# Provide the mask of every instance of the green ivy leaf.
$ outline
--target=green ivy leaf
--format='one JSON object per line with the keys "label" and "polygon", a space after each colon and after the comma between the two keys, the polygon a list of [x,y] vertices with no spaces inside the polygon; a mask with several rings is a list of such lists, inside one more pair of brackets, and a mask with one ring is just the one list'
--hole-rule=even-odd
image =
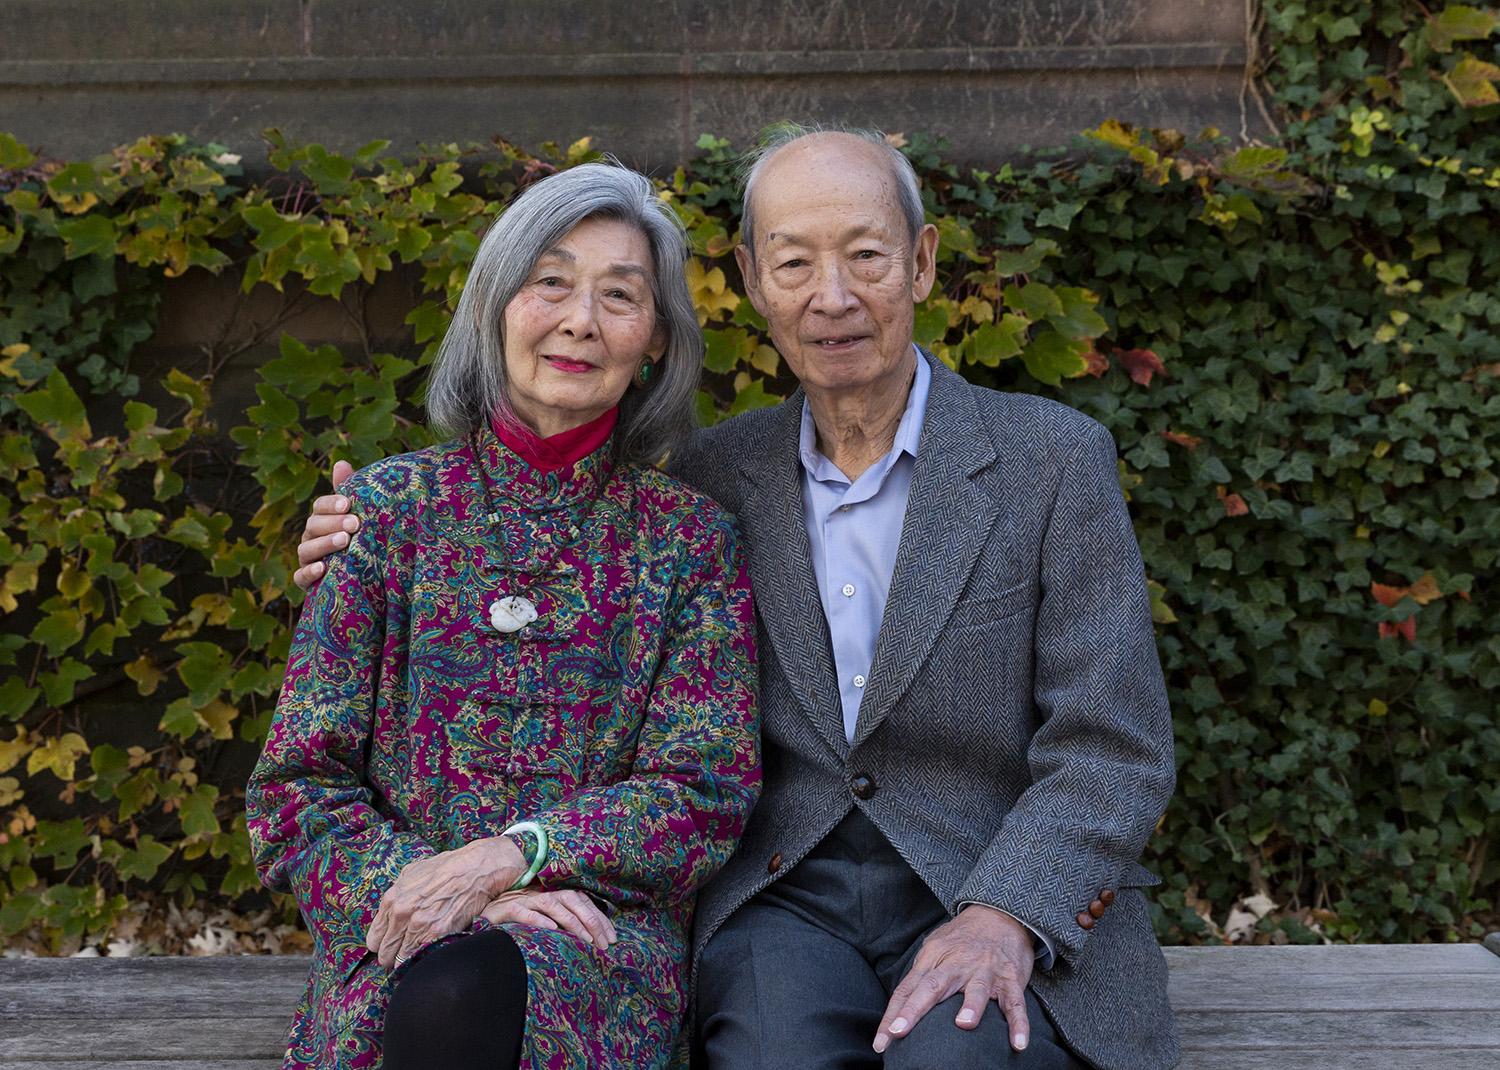
{"label": "green ivy leaf", "polygon": [[1053,386],[1059,385],[1062,379],[1081,375],[1088,369],[1083,354],[1089,350],[1087,341],[1069,339],[1056,331],[1043,329],[1036,334],[1022,352],[1022,358],[1029,373],[1040,382]]}
{"label": "green ivy leaf", "polygon": [[1060,303],[1060,313],[1046,317],[1049,323],[1066,338],[1078,340],[1093,339],[1107,332],[1109,324],[1094,310],[1100,299],[1088,290],[1074,287],[1056,287],[1054,291]]}
{"label": "green ivy leaf", "polygon": [[1466,5],[1451,4],[1436,16],[1428,19],[1424,32],[1429,45],[1434,51],[1442,53],[1450,52],[1455,41],[1484,40],[1494,31],[1497,21],[1496,13]]}
{"label": "green ivy leaf", "polygon": [[1049,318],[1063,315],[1062,301],[1052,287],[1036,282],[1030,282],[1020,287],[1007,287],[1004,292],[1004,303],[1007,307],[1022,313],[1034,323]]}
{"label": "green ivy leaf", "polygon": [[173,849],[147,834],[142,836],[136,848],[123,856],[115,865],[116,871],[121,878],[128,880],[150,881],[155,877],[160,867],[173,854]]}
{"label": "green ivy leaf", "polygon": [[992,323],[981,324],[970,333],[964,342],[964,353],[967,361],[990,367],[997,367],[1002,361],[1020,354],[1023,349],[1029,324],[1023,318],[1006,313],[998,324]]}
{"label": "green ivy leaf", "polygon": [[34,155],[12,135],[8,133],[0,132],[0,169],[9,170],[16,170],[28,167],[35,159]]}
{"label": "green ivy leaf", "polygon": [[31,390],[16,397],[16,403],[56,440],[61,441],[66,438],[87,438],[91,433],[82,400],[60,370],[54,370],[48,377],[44,388]]}
{"label": "green ivy leaf", "polygon": [[117,238],[114,220],[104,215],[92,213],[77,218],[61,221],[56,226],[57,234],[65,240],[68,259],[98,256],[114,256]]}

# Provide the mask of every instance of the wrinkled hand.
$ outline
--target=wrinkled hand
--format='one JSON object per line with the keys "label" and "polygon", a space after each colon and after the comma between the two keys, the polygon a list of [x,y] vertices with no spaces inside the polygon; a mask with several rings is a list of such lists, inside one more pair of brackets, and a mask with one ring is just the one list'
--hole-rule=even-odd
{"label": "wrinkled hand", "polygon": [[[299,568],[294,572],[293,581],[304,590],[308,590],[327,571],[323,559],[329,555],[347,547],[353,536],[360,528],[360,519],[349,512],[350,504],[348,496],[336,494],[319,496],[314,502],[312,513],[307,520],[297,552]],[[354,469],[347,461],[337,461],[333,468],[332,481],[335,492],[352,476]]]}
{"label": "wrinkled hand", "polygon": [[510,837],[496,836],[474,841],[462,847],[407,864],[382,898],[367,935],[366,946],[377,954],[381,966],[389,970],[427,943],[470,926],[492,900],[511,885],[527,869],[527,861]]}
{"label": "wrinkled hand", "polygon": [[492,900],[481,914],[493,924],[509,922],[541,928],[565,931],[598,948],[606,948],[616,941],[617,935],[611,920],[586,893],[574,890],[549,891],[536,888],[526,888],[504,893]]}
{"label": "wrinkled hand", "polygon": [[977,904],[964,907],[957,917],[929,933],[914,959],[911,968],[894,991],[879,1026],[873,1046],[876,1052],[884,1052],[893,1038],[904,1037],[929,1010],[962,990],[964,1001],[954,1023],[961,1028],[976,1029],[991,998],[997,1001],[1008,1023],[1011,1045],[1017,1052],[1027,1046],[1029,1031],[1024,994],[1034,966],[1035,951],[1031,934],[1023,925],[999,910]]}

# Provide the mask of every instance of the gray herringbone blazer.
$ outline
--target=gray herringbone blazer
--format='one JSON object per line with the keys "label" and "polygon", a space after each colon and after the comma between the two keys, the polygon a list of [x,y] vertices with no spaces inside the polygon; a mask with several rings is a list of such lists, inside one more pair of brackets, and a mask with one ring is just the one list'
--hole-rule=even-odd
{"label": "gray herringbone blazer", "polygon": [[[1140,556],[1118,483],[1114,442],[1101,424],[1059,403],[975,387],[932,358],[933,379],[895,571],[853,743],[846,742],[827,629],[815,585],[804,521],[797,445],[802,395],[702,432],[674,456],[673,470],[737,514],[750,551],[751,577],[760,620],[764,788],[738,852],[700,894],[693,957],[731,913],[799,861],[856,805],[864,811],[951,912],[970,900],[1001,907],[1049,936],[1058,956],[1051,970],[1035,972],[1031,986],[1071,1048],[1102,1070],[1164,1070],[1177,1062],[1178,1044],[1166,994],[1166,970],[1140,889],[1157,881],[1136,861],[1174,786],[1173,740]],[[1104,887],[1119,897],[1090,931],[1075,919]],[[857,776],[874,782],[867,799],[855,798],[851,786]]]}

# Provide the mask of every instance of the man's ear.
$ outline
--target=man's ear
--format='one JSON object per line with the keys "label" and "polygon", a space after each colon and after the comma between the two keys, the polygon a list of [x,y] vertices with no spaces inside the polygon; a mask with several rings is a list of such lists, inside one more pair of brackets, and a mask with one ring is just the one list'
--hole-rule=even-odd
{"label": "man's ear", "polygon": [[747,246],[740,244],[735,247],[734,252],[736,261],[749,298],[755,310],[763,317],[767,316],[763,295],[760,288],[754,260]]}
{"label": "man's ear", "polygon": [[938,230],[933,224],[925,224],[919,232],[915,244],[913,260],[914,269],[913,288],[914,303],[919,303],[925,300],[934,286],[936,277],[936,251],[938,244]]}

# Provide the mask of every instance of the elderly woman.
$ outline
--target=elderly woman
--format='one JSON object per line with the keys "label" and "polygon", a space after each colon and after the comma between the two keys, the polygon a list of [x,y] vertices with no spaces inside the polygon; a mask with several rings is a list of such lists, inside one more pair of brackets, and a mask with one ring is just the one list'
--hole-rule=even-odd
{"label": "elderly woman", "polygon": [[759,790],[752,608],[730,518],[708,499],[649,466],[689,423],[703,347],[684,275],[687,248],[680,224],[642,176],[617,166],[585,165],[542,180],[519,197],[485,236],[431,375],[428,414],[452,441],[366,467],[343,488],[365,523],[310,596],[295,633],[278,710],[247,790],[250,835],[263,882],[294,894],[315,941],[314,965],[292,1027],[285,1067],[603,1068],[664,1066],[672,1056],[684,1014],[686,941],[695,889],[729,857]]}

